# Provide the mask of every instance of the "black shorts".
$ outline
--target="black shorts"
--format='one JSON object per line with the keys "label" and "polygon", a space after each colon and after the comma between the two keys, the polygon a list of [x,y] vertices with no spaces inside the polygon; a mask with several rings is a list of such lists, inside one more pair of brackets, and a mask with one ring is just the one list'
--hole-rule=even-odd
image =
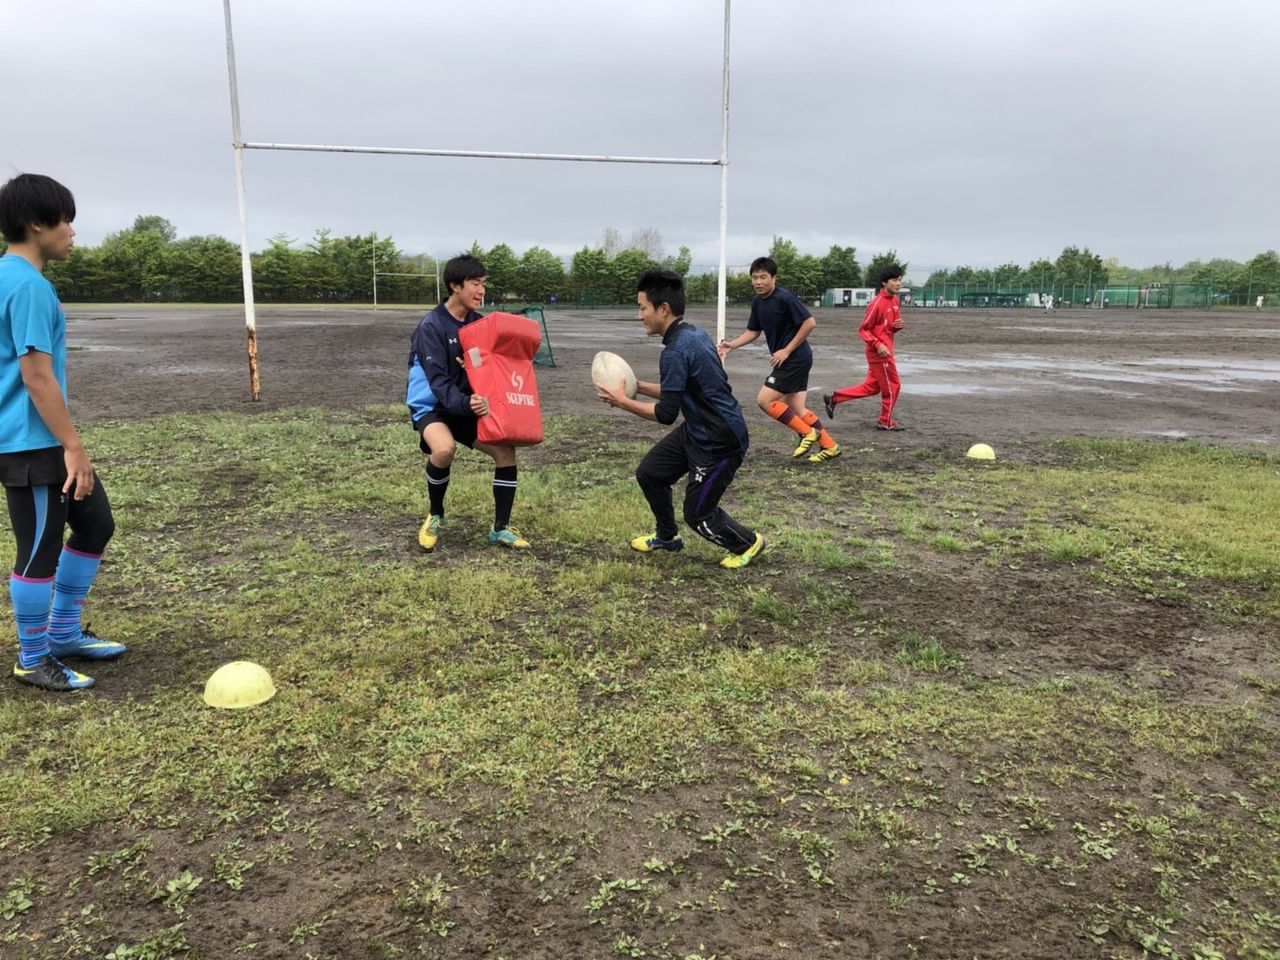
{"label": "black shorts", "polygon": [[772,368],[764,383],[766,387],[784,394],[788,394],[808,391],[808,379],[812,364],[812,358],[798,361],[790,358],[778,367]]}
{"label": "black shorts", "polygon": [[63,447],[56,446],[41,449],[0,454],[0,486],[17,488],[47,485],[60,487],[66,482],[67,476]]}
{"label": "black shorts", "polygon": [[430,449],[423,435],[424,428],[430,423],[442,423],[448,427],[456,443],[473,449],[477,439],[478,417],[455,417],[444,411],[434,410],[415,421],[413,425],[420,438],[419,445],[424,454],[430,454]]}

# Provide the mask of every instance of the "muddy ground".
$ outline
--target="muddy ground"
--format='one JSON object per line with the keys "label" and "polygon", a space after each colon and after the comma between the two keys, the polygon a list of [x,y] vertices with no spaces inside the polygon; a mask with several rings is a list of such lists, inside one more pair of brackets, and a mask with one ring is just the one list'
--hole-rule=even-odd
{"label": "muddy ground", "polygon": [[[944,449],[981,440],[1011,454],[1025,443],[1061,436],[1186,437],[1234,445],[1275,444],[1280,431],[1280,313],[1251,311],[1011,310],[988,312],[918,308],[905,311],[907,327],[896,342],[903,390],[896,416],[910,431],[890,436],[860,435],[858,442]],[[99,307],[68,306],[69,344],[78,350],[70,363],[74,414],[80,418],[132,418],[174,411],[251,408],[242,308]],[[271,307],[257,315],[262,407],[308,404],[348,406],[403,402],[408,339],[422,311]],[[561,311],[546,315],[557,367],[537,370],[544,410],[579,413],[599,410],[586,376],[591,358],[601,348],[623,354],[641,377],[654,379],[660,344],[645,337],[631,310]],[[866,367],[849,310],[818,310],[811,407],[821,414],[819,392],[861,381]],[[749,407],[766,373],[767,357],[762,340],[731,355],[728,366],[739,399]],[[835,431],[868,430],[876,418],[875,399],[839,407]],[[757,417],[752,419],[754,443],[786,439]],[[714,334],[715,310],[697,309],[688,317]],[[745,327],[745,310],[735,308],[726,319],[729,336]]]}
{"label": "muddy ground", "polygon": [[[725,873],[721,860],[774,865],[796,877],[806,869],[795,853],[746,837],[711,852],[698,834],[751,802],[746,784],[731,780],[618,805],[609,800],[531,815],[512,833],[488,800],[435,812],[452,833],[409,854],[371,851],[347,843],[346,799],[280,782],[273,800],[313,820],[323,844],[295,847],[286,866],[260,859],[247,899],[219,886],[183,934],[198,957],[238,956],[251,938],[254,957],[597,957],[646,955],[623,932],[652,929],[648,901],[589,925],[583,909],[604,877],[621,876],[657,847],[685,870],[652,905],[675,916],[695,901],[702,913],[674,933],[663,957],[1103,957],[1144,955],[1133,934],[1122,935],[1116,918],[1088,915],[1109,887],[1156,913],[1161,903],[1149,864],[1117,861],[1098,867],[1088,891],[1052,881],[1009,858],[1002,877],[984,876],[968,900],[957,887],[918,897],[903,911],[884,906],[908,881],[954,865],[961,852],[909,841],[889,855],[874,841],[833,868],[838,894],[821,897],[811,887],[757,875],[720,906],[700,881]],[[1245,448],[1275,448],[1280,394],[1280,315],[1248,312],[974,311],[913,309],[897,345],[904,390],[897,414],[907,432],[874,432],[875,400],[843,405],[832,427],[851,454],[821,468],[836,478],[866,469],[932,469],[914,454],[921,449],[953,453],[981,439],[1005,457],[1033,461],[1052,456],[1045,441],[1060,436],[1191,438]],[[1023,683],[1091,675],[1155,692],[1171,702],[1249,704],[1276,722],[1275,700],[1260,697],[1258,683],[1280,684],[1273,638],[1264,626],[1219,623],[1200,594],[1184,602],[1100,584],[1072,568],[1034,561],[996,573],[956,555],[938,554],[922,574],[857,570],[842,575],[841,587],[900,630],[939,634],[974,676]],[[269,308],[259,312],[262,400],[250,403],[242,312],[237,308],[68,307],[72,405],[78,419],[135,419],[166,412],[402,403],[408,338],[421,311]],[[644,337],[630,310],[550,313],[547,320],[557,366],[537,371],[545,411],[599,414],[601,429],[625,436],[647,436],[645,425],[598,405],[586,380],[592,354],[606,348],[627,356],[641,377],[653,377],[659,345]],[[1096,786],[1055,795],[1050,804],[1089,824],[1112,816],[1107,796],[1132,794],[1142,813],[1181,777],[1177,767],[1150,750],[1133,750],[1132,764],[1098,769]],[[423,954],[396,952],[422,942],[387,890],[439,870],[460,882],[452,895],[461,924]],[[865,369],[849,311],[820,309],[812,390],[817,392],[859,381]],[[733,355],[728,368],[751,425],[754,456],[787,453],[793,440],[750,405],[765,372],[764,346],[755,345]],[[106,825],[31,853],[54,880],[75,876],[91,852],[118,849],[136,839],[127,824]],[[1008,787],[960,778],[944,758],[922,757],[921,783],[942,782],[955,809],[998,810]],[[216,853],[215,845],[184,840],[181,830],[150,829],[145,862],[159,878]],[[1225,798],[1248,787],[1251,764],[1229,756],[1197,790]],[[135,907],[112,924],[141,934],[160,928],[163,912]],[[498,839],[504,852],[471,873],[459,872],[458,850],[492,850]],[[393,834],[407,829],[395,804],[367,818],[368,827]],[[851,636],[849,656],[883,657],[874,636]],[[819,810],[807,825],[833,836],[852,829]],[[99,679],[125,685],[136,664],[103,665]],[[1010,777],[1033,757],[1014,754],[991,760]],[[296,936],[302,916],[324,921],[304,947]],[[1209,911],[1214,891],[1186,894],[1198,914]],[[690,318],[713,331],[714,314],[700,309]],[[1034,850],[1045,859],[1062,851],[1047,839]],[[729,334],[744,326],[745,311],[731,311]],[[731,756],[707,756],[708,766],[735,766]]]}

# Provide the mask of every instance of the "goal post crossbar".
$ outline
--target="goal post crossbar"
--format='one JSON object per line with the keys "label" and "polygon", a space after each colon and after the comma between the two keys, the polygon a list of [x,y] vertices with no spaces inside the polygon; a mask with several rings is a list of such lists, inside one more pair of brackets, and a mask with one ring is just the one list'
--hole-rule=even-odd
{"label": "goal post crossbar", "polygon": [[365,146],[245,142],[238,145],[244,149],[310,152],[321,152],[445,157],[611,163],[720,166],[726,162],[721,159],[562,154],[521,152],[435,149]]}
{"label": "goal post crossbar", "polygon": [[721,115],[721,153],[719,159],[562,154],[515,152],[442,150],[392,147],[372,147],[254,142],[244,140],[241,130],[241,118],[230,0],[223,0],[223,4],[235,171],[239,219],[251,396],[254,401],[260,399],[251,253],[249,243],[243,157],[246,150],[407,155],[493,159],[707,166],[720,168],[719,271],[717,287],[717,340],[723,339],[725,332],[726,295],[727,199],[729,105],[731,0],[724,0],[724,16]]}

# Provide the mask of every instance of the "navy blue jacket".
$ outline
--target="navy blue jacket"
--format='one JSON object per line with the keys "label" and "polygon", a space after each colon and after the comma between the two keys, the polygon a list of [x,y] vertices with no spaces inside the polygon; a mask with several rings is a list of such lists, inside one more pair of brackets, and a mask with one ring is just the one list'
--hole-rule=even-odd
{"label": "navy blue jacket", "polygon": [[442,302],[422,319],[412,336],[408,365],[406,400],[415,429],[422,418],[433,411],[453,417],[475,417],[469,406],[472,391],[464,368],[461,362],[462,352],[457,329],[482,318],[479,313],[471,310],[461,323],[454,318]]}
{"label": "navy blue jacket", "polygon": [[659,360],[661,396],[655,408],[655,416],[659,423],[672,424],[680,412],[684,415],[688,437],[700,456],[694,459],[710,461],[727,456],[745,455],[749,444],[748,432],[741,408],[732,392],[727,374],[710,337],[706,332],[679,319],[670,325],[663,337],[664,349]]}

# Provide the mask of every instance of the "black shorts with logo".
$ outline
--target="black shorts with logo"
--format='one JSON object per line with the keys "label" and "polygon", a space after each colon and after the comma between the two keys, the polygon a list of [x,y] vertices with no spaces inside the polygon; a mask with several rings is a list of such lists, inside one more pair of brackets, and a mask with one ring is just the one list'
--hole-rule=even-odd
{"label": "black shorts with logo", "polygon": [[413,425],[420,438],[420,448],[424,454],[430,454],[430,449],[423,435],[424,428],[431,423],[442,423],[449,428],[456,443],[473,449],[477,439],[478,417],[457,417],[440,410],[434,410],[415,421]]}
{"label": "black shorts with logo", "polygon": [[17,488],[48,485],[61,487],[66,481],[67,475],[63,448],[58,446],[39,449],[0,454],[0,486]]}
{"label": "black shorts with logo", "polygon": [[772,368],[764,383],[766,387],[784,394],[789,394],[807,391],[809,375],[813,361],[811,357],[800,360],[790,358],[778,367]]}

